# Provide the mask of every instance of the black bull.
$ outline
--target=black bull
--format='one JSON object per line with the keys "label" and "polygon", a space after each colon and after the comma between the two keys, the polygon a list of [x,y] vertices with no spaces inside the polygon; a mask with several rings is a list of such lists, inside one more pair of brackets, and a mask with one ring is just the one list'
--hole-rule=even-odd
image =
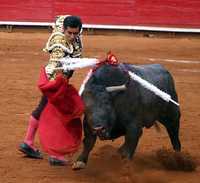
{"label": "black bull", "polygon": [[[146,89],[134,80],[130,79],[128,73],[124,70],[128,70],[133,72],[142,78],[148,81],[170,95],[174,101],[178,101],[173,79],[169,72],[159,64],[145,65],[138,66],[127,64],[122,64],[119,66],[104,65],[97,69],[88,81],[82,95],[86,106],[85,115],[83,123],[84,127],[84,131],[83,150],[74,165],[74,169],[82,168],[79,164],[86,165],[90,151],[91,151],[98,137],[102,140],[111,140],[124,135],[124,142],[119,149],[120,156],[131,159],[135,151],[139,139],[142,134],[143,127],[149,128],[157,121],[164,125],[169,135],[174,150],[179,151],[181,150],[181,145],[179,139],[179,127],[180,111],[179,107],[170,102],[169,103],[157,96],[152,92]],[[105,89],[110,86],[122,85],[126,83],[126,90],[109,92]]]}

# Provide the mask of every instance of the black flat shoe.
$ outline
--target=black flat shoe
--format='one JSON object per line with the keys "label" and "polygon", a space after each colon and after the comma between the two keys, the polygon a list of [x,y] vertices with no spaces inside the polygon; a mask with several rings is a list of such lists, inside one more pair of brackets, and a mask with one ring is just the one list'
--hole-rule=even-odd
{"label": "black flat shoe", "polygon": [[19,151],[23,152],[27,157],[37,159],[43,159],[43,157],[40,151],[38,150],[34,150],[32,147],[25,143],[21,143],[19,146]]}
{"label": "black flat shoe", "polygon": [[48,160],[50,165],[53,166],[65,166],[69,163],[68,162],[64,160],[60,160],[52,157],[49,157]]}

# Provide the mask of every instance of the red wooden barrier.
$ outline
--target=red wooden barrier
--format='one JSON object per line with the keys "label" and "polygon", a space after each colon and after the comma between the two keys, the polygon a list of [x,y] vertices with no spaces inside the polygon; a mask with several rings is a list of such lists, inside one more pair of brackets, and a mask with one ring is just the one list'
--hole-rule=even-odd
{"label": "red wooden barrier", "polygon": [[141,25],[156,26],[181,27],[200,28],[200,0],[130,0],[38,0],[0,0],[0,21],[35,22],[53,22],[55,15],[62,14],[69,14],[78,15],[82,17],[84,23],[89,24],[117,25]]}

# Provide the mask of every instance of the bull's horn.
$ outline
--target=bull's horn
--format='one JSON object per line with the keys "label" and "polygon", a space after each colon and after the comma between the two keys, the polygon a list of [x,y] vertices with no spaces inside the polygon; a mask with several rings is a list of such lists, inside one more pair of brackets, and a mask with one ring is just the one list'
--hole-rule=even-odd
{"label": "bull's horn", "polygon": [[123,85],[115,86],[106,87],[106,91],[108,92],[119,91],[126,90],[126,87],[124,83]]}

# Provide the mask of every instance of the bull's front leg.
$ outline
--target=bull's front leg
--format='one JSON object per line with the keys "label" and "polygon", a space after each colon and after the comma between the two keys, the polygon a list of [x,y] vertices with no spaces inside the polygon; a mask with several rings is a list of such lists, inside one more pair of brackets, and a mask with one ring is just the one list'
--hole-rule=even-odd
{"label": "bull's front leg", "polygon": [[73,170],[77,170],[85,168],[87,163],[90,151],[92,150],[95,144],[97,137],[97,136],[93,134],[91,129],[89,128],[88,124],[84,118],[83,124],[84,130],[83,148],[83,149],[81,153],[75,162],[73,163],[72,168]]}
{"label": "bull's front leg", "polygon": [[125,140],[124,144],[120,147],[118,151],[122,157],[122,158],[126,158],[130,160],[132,157],[136,149],[139,139],[142,134],[142,128],[137,126],[134,124],[131,124],[127,125],[126,129]]}

